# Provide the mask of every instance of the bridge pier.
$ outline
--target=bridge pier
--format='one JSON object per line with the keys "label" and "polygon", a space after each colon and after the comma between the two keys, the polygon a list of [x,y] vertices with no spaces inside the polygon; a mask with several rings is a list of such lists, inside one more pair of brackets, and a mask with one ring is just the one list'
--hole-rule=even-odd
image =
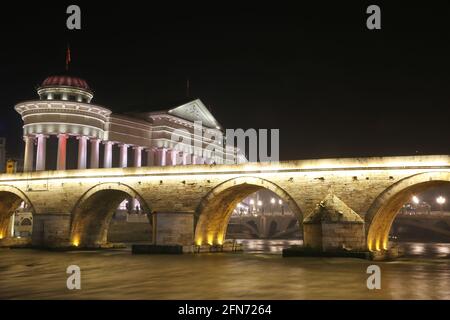
{"label": "bridge pier", "polygon": [[324,200],[319,203],[314,211],[303,220],[304,236],[304,246],[316,251],[325,252],[355,251],[357,252],[366,251],[366,243],[364,223],[363,219],[340,199],[334,195],[328,195]]}
{"label": "bridge pier", "polygon": [[171,245],[192,246],[194,241],[194,212],[156,212],[152,214],[153,226],[153,244],[162,246],[167,245]]}
{"label": "bridge pier", "polygon": [[70,213],[52,213],[50,214],[37,214],[33,215],[32,246],[39,247],[67,247],[75,245],[70,242]]}

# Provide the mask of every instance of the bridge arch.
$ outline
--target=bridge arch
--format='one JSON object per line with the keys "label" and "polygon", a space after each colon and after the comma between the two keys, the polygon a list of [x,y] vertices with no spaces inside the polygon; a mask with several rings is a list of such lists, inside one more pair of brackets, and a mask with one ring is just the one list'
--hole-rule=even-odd
{"label": "bridge arch", "polygon": [[237,204],[255,192],[262,189],[267,189],[273,192],[283,200],[297,217],[301,222],[303,219],[303,215],[298,205],[292,197],[284,190],[273,182],[265,179],[249,176],[244,176],[231,179],[220,184],[208,193],[201,201],[196,211],[196,220],[194,241],[197,245],[204,244],[222,244],[225,239],[226,232],[229,220],[233,211]]}
{"label": "bridge arch", "polygon": [[371,251],[387,250],[388,246],[388,242],[389,232],[396,216],[403,205],[410,200],[413,195],[424,191],[428,188],[450,183],[450,172],[433,171],[435,172],[429,172],[417,174],[403,179],[394,184],[381,193],[375,200],[367,212],[365,218],[367,238],[367,248]]}
{"label": "bridge arch", "polygon": [[72,211],[71,222],[71,243],[76,246],[85,247],[99,247],[107,243],[108,228],[113,215],[119,204],[127,198],[136,198],[140,203],[144,212],[150,212],[148,205],[136,190],[125,184],[121,183],[103,183],[95,186],[88,190],[77,202]]}
{"label": "bridge arch", "polygon": [[23,200],[31,210],[34,215],[35,211],[31,202],[27,196],[18,188],[13,186],[5,185],[0,185],[0,239],[7,237],[8,229],[11,217],[15,210],[18,208]]}

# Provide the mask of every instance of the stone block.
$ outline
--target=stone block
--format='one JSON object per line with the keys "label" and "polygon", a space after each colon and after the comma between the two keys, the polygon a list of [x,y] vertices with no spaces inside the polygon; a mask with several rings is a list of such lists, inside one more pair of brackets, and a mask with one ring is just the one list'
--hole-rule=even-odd
{"label": "stone block", "polygon": [[70,214],[62,213],[60,214],[38,214],[34,215],[33,223],[32,242],[32,246],[45,247],[63,247],[71,245],[70,240]]}
{"label": "stone block", "polygon": [[193,244],[194,232],[194,214],[191,212],[175,212],[171,213],[165,212],[158,212],[153,214],[153,243],[156,245],[179,245],[184,246]]}

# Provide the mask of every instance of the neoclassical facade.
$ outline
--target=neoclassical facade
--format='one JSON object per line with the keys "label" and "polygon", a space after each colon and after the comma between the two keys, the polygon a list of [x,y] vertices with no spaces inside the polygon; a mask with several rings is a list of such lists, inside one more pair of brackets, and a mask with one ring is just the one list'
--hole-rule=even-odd
{"label": "neoclassical facade", "polygon": [[[23,131],[25,144],[24,161],[24,171],[67,170],[67,144],[69,139],[77,139],[78,146],[77,161],[77,169],[100,168],[111,168],[113,164],[113,145],[119,146],[119,167],[139,167],[143,165],[143,157],[146,157],[146,165],[151,166],[226,163],[244,162],[245,158],[233,148],[226,147],[224,139],[215,139],[223,134],[221,126],[199,99],[187,103],[170,109],[154,112],[127,114],[115,114],[108,108],[92,103],[93,92],[85,80],[72,76],[65,75],[47,77],[37,90],[40,99],[18,103],[14,108],[21,116],[24,124]],[[46,161],[48,155],[47,140],[50,136],[56,136],[58,140],[56,168],[50,168]],[[199,131],[196,122],[201,121],[202,127]],[[172,138],[176,132],[177,142]]]}

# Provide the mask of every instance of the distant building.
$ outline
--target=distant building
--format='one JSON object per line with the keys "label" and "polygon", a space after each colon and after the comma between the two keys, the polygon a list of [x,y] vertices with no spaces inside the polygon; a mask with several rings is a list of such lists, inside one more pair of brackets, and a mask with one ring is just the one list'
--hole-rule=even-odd
{"label": "distant building", "polygon": [[6,169],[6,139],[2,137],[0,137],[0,173],[4,173]]}
{"label": "distant building", "polygon": [[30,237],[32,233],[32,229],[33,219],[32,213],[29,207],[26,206],[25,202],[22,202],[18,209],[14,213],[12,217],[11,222],[13,226],[12,233],[14,237]]}

